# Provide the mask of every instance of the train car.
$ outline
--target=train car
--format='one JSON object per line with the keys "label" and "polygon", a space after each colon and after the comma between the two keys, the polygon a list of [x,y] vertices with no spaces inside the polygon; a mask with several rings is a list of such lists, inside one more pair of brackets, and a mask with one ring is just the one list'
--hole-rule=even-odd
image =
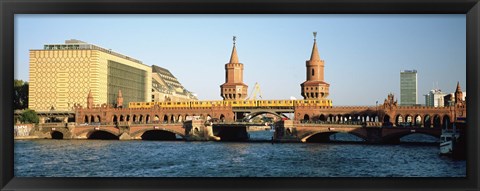
{"label": "train car", "polygon": [[141,109],[150,108],[154,106],[155,102],[129,102],[128,107],[130,108]]}
{"label": "train car", "polygon": [[254,100],[231,100],[233,101],[228,101],[228,104],[232,106],[233,107],[256,107],[256,101]]}
{"label": "train car", "polygon": [[294,102],[295,106],[315,106],[319,107],[326,106],[332,106],[332,104],[331,100],[297,100]]}
{"label": "train car", "polygon": [[163,102],[161,106],[161,107],[166,108],[190,108],[190,102],[186,101],[187,102],[181,102],[170,101],[166,102]]}
{"label": "train car", "polygon": [[215,101],[190,101],[190,105],[192,108],[203,107],[212,107],[212,105],[213,105]]}
{"label": "train car", "polygon": [[292,100],[257,100],[257,106],[260,107],[292,107],[294,105],[294,101]]}

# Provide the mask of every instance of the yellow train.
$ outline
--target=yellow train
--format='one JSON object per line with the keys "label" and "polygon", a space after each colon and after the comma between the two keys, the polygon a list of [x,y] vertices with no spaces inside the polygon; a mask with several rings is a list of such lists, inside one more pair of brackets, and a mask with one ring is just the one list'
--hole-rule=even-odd
{"label": "yellow train", "polygon": [[243,107],[282,107],[305,106],[319,106],[317,107],[326,106],[332,106],[331,100],[226,100],[222,101],[190,101],[176,102],[172,101],[162,102],[130,102],[128,105],[129,108],[151,108],[157,106],[163,108],[196,108],[205,107],[220,106]]}

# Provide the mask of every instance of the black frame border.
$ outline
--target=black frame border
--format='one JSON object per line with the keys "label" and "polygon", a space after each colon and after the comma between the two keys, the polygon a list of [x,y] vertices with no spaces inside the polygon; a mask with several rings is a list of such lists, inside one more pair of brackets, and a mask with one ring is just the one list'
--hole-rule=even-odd
{"label": "black frame border", "polygon": [[[0,190],[184,190],[335,190],[473,190],[479,190],[478,176],[479,172],[478,160],[480,152],[478,142],[479,133],[478,129],[480,116],[478,110],[480,106],[478,101],[479,89],[480,18],[480,5],[479,0],[328,0],[249,0],[238,2],[231,0],[139,0],[103,0],[97,1],[87,0],[0,0],[1,35],[0,50],[0,120],[2,125],[0,132]],[[466,86],[468,90],[467,111],[468,118],[467,155],[467,178],[18,178],[13,176],[13,127],[13,108],[11,100],[13,99],[14,57],[14,14],[20,14],[333,14],[466,14],[467,47],[467,82]]]}

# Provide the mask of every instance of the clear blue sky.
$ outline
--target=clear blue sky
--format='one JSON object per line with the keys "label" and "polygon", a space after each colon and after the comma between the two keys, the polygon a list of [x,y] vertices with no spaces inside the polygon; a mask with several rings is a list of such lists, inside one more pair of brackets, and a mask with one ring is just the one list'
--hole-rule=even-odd
{"label": "clear blue sky", "polygon": [[249,87],[249,94],[256,81],[260,84],[263,99],[288,99],[293,96],[301,100],[300,85],[306,79],[305,62],[310,56],[313,43],[312,32],[317,31],[317,40],[320,56],[325,62],[325,81],[330,83],[330,97],[335,105],[375,105],[375,101],[382,103],[390,91],[400,100],[400,70],[414,69],[418,70],[418,102],[424,104],[423,94],[427,93],[435,86],[448,93],[454,92],[458,80],[465,92],[466,88],[466,22],[465,15],[447,15],[15,15],[15,79],[28,80],[28,50],[33,49],[42,49],[44,44],[64,43],[66,39],[77,39],[109,49],[140,60],[147,65],[157,65],[169,69],[187,89],[196,93],[201,100],[221,100],[219,85],[224,84],[225,76],[224,66],[229,60],[232,47],[232,36],[237,36],[237,49],[240,62],[244,64],[244,81]]}

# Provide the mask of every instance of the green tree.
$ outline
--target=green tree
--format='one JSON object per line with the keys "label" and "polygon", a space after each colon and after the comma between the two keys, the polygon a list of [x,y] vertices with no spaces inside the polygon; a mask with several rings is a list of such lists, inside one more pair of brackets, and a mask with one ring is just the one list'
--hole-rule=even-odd
{"label": "green tree", "polygon": [[24,109],[28,107],[28,92],[29,86],[28,82],[24,82],[23,80],[14,80],[14,108],[15,110],[20,109]]}
{"label": "green tree", "polygon": [[22,113],[19,119],[22,123],[37,123],[39,122],[39,118],[37,114],[37,113],[33,110],[28,109],[23,112]]}

